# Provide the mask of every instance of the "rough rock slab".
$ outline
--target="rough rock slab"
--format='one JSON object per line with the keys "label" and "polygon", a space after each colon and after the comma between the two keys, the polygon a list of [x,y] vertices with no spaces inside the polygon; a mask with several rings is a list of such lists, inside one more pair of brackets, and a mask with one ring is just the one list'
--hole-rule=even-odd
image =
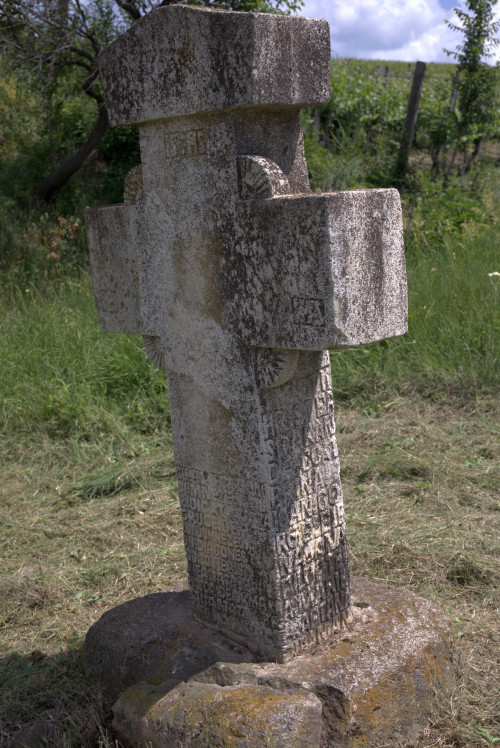
{"label": "rough rock slab", "polygon": [[445,695],[453,684],[453,639],[450,624],[443,612],[427,600],[405,590],[354,577],[353,584],[354,621],[335,636],[330,645],[320,644],[285,664],[255,662],[251,653],[190,619],[187,593],[162,593],[131,601],[107,613],[90,631],[85,644],[85,656],[88,672],[98,678],[108,698],[139,680],[123,694],[114,706],[114,727],[125,745],[141,748],[149,740],[153,748],[168,746],[303,746],[323,748],[359,748],[404,739],[423,729],[436,701],[436,693]]}
{"label": "rough rock slab", "polygon": [[145,15],[122,36],[103,51],[99,60],[111,125],[139,123],[231,108],[245,108],[253,106],[302,106],[329,101],[330,39],[328,23],[324,20],[252,13],[225,12],[184,6],[160,7]]}
{"label": "rough rock slab", "polygon": [[142,683],[129,689],[114,707],[114,726],[118,736],[126,746],[137,748],[148,745],[158,748],[170,748],[176,746],[247,746],[251,748],[258,746],[281,746],[288,748],[301,748],[319,745],[322,728],[322,703],[313,693],[303,688],[292,687],[286,690],[280,685],[274,688],[256,683],[226,686],[192,681],[181,684],[166,693],[162,688],[156,689]]}
{"label": "rough rock slab", "polygon": [[126,602],[106,612],[88,631],[84,646],[84,661],[87,674],[99,683],[105,701],[112,704],[125,689],[141,680],[156,685],[170,678],[174,684],[187,680],[193,675],[220,661],[233,663],[252,662],[255,658],[245,647],[222,636],[190,617],[189,592],[186,588],[162,593],[155,593]]}

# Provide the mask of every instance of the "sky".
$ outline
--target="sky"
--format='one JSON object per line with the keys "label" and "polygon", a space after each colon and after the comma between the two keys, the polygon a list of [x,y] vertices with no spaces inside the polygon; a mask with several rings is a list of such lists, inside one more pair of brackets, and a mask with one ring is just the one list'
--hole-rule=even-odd
{"label": "sky", "polygon": [[[455,33],[444,23],[444,19],[454,20],[453,8],[461,4],[461,0],[305,0],[301,15],[327,19],[330,24],[332,43],[332,54],[341,57],[355,57],[363,59],[374,59],[434,62],[449,62],[454,60],[446,55],[442,48],[454,50],[462,37]],[[496,50],[494,59],[500,61],[500,45]],[[496,17],[500,20],[500,1],[496,10]]]}

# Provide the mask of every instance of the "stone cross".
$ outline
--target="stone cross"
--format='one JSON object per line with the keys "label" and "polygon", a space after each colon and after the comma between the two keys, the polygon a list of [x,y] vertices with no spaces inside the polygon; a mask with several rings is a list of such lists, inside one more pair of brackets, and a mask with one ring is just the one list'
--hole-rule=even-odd
{"label": "stone cross", "polygon": [[226,12],[177,5],[154,9],[101,54],[100,67],[112,125],[139,124],[141,163],[127,178],[124,204],[88,210],[87,227],[98,316],[103,331],[142,334],[149,357],[168,374],[168,389],[193,615],[271,660],[285,661],[311,643],[325,640],[350,614],[350,586],[328,348],[349,348],[406,332],[406,290],[400,202],[396,189],[311,194],[299,118],[300,107],[328,102],[330,63],[329,28],[326,21],[275,15]]}

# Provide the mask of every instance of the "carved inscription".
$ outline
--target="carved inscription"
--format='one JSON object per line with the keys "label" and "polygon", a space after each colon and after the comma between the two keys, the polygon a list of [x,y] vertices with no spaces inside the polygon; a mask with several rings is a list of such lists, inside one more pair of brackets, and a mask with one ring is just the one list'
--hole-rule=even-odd
{"label": "carved inscription", "polygon": [[323,326],[325,321],[324,304],[323,299],[311,298],[303,298],[295,297],[292,299],[293,317],[294,323],[298,325],[302,325],[310,327],[319,327]]}
{"label": "carved inscription", "polygon": [[207,152],[206,133],[200,129],[194,129],[185,131],[169,132],[165,135],[165,149],[164,153],[167,158],[180,158],[190,156],[205,156]]}
{"label": "carved inscription", "polygon": [[[279,628],[276,606],[273,602],[273,555],[269,505],[269,489],[266,485],[190,468],[178,467],[179,492],[189,575],[194,582],[190,587],[194,613],[213,624],[239,617],[243,608],[249,612],[249,623],[259,635],[265,636],[265,630]],[[266,553],[270,558],[265,563]]]}
{"label": "carved inscription", "polygon": [[[178,467],[179,492],[181,496],[181,511],[183,520],[190,528],[190,536],[202,539],[210,539],[214,544],[214,552],[218,553],[218,545],[233,548],[251,547],[253,541],[260,542],[266,541],[270,527],[265,505],[266,486],[258,484],[251,484],[243,480],[199,470]],[[240,529],[242,525],[251,537],[242,538]]]}
{"label": "carved inscription", "polygon": [[[312,631],[318,639],[331,633],[333,624],[345,616],[349,608],[349,580],[340,576],[338,570],[346,567],[338,562],[346,557],[345,523],[339,472],[331,386],[329,356],[325,353],[319,370],[300,373],[284,389],[283,397],[275,397],[273,392],[263,392],[262,398],[265,403],[265,441],[273,485],[271,508],[274,532],[280,597],[284,615],[283,648],[296,652],[310,640]],[[308,354],[311,359],[323,354]]]}

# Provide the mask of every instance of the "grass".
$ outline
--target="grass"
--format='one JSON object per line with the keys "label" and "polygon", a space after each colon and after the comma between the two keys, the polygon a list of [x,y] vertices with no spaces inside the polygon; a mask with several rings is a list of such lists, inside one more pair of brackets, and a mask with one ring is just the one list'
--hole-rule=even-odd
{"label": "grass", "polygon": [[438,404],[429,400],[398,398],[369,414],[350,409],[337,411],[348,529],[351,543],[351,564],[354,572],[389,583],[402,584],[442,606],[452,620],[458,640],[460,671],[456,689],[440,715],[424,735],[409,746],[465,746],[483,744],[474,727],[479,727],[500,737],[498,706],[500,676],[498,606],[500,581],[498,403],[488,396],[476,398],[458,408],[456,403]]}
{"label": "grass", "polygon": [[81,636],[106,607],[147,592],[167,588],[186,576],[185,563],[170,436],[137,438],[127,442],[127,453],[117,448],[117,444],[105,440],[92,445],[73,442],[64,446],[48,442],[26,446],[5,471],[2,491],[3,577],[0,583],[3,687],[1,701],[5,716],[0,733],[5,741],[17,726],[41,719],[54,726],[50,745],[97,745],[104,719],[97,692],[83,677],[80,655]]}
{"label": "grass", "polygon": [[165,376],[159,372],[147,361],[141,340],[130,336],[113,336],[100,334],[89,277],[84,272],[80,277],[53,284],[39,291],[33,287],[6,295],[1,303],[0,339],[2,394],[0,424],[4,433],[24,436],[38,429],[51,437],[66,437],[75,434],[80,441],[105,434],[110,438],[127,437],[130,430],[148,431],[162,428],[168,416]]}
{"label": "grass", "polygon": [[[137,436],[124,447],[104,438],[99,443],[42,441],[25,443],[4,470],[1,493],[3,546],[0,614],[3,644],[1,701],[3,713],[0,735],[5,739],[23,725],[42,720],[52,727],[51,745],[112,746],[112,733],[94,687],[84,679],[79,650],[87,628],[108,608],[132,597],[167,588],[184,580],[186,572],[170,437],[168,433]],[[477,728],[494,737],[499,736],[497,695],[500,685],[498,591],[500,579],[498,433],[498,403],[492,395],[477,395],[466,403],[441,403],[419,396],[394,398],[353,408],[343,404],[337,407],[337,421],[353,572],[390,583],[403,585],[439,603],[451,617],[458,639],[460,667],[457,689],[423,736],[406,745],[417,748],[486,745]]]}
{"label": "grass", "polygon": [[[140,338],[121,335],[104,335],[99,331],[89,276],[85,273],[49,285],[40,290],[15,291],[5,295],[0,304],[0,370],[1,386],[0,427],[5,434],[24,435],[37,431],[56,438],[99,439],[103,433],[110,439],[128,439],[131,432],[159,431],[168,424],[168,404],[165,377],[147,361]],[[338,397],[351,398],[387,389],[428,394],[445,389],[473,393],[498,387],[500,354],[499,311],[500,281],[498,259],[498,224],[478,228],[472,224],[460,235],[450,232],[430,246],[417,216],[410,232],[407,255],[410,310],[409,331],[405,337],[351,351],[332,352],[332,371]],[[9,450],[15,449],[11,438]]]}

